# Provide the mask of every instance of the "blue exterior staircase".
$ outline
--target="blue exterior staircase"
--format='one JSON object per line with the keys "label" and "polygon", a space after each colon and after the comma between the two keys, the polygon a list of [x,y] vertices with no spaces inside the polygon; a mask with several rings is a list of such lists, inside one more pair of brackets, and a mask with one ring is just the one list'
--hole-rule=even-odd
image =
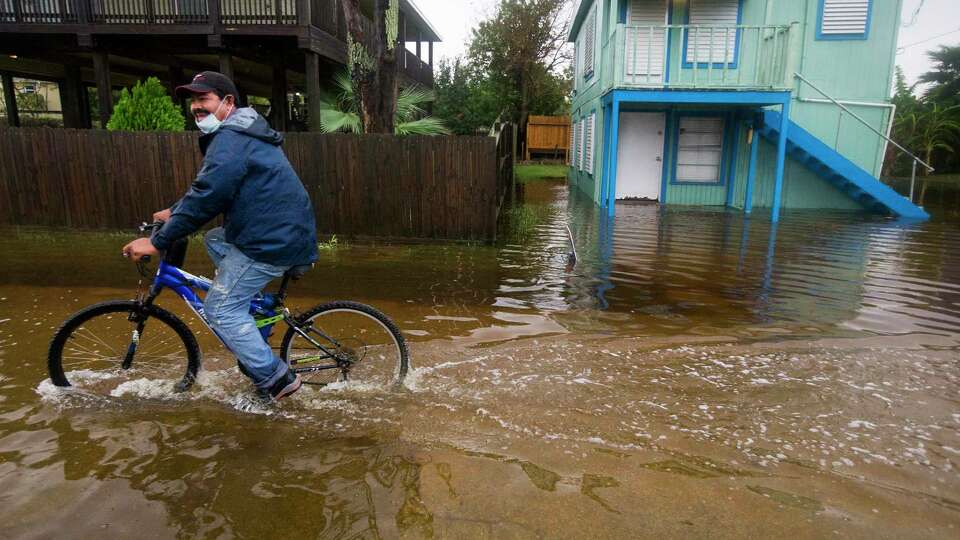
{"label": "blue exterior staircase", "polygon": [[[867,209],[876,212],[908,219],[929,220],[929,214],[827,145],[795,123],[790,121],[786,146],[788,154]],[[762,136],[776,143],[780,135],[779,130],[781,115],[775,111],[763,111],[763,123],[759,131]]]}

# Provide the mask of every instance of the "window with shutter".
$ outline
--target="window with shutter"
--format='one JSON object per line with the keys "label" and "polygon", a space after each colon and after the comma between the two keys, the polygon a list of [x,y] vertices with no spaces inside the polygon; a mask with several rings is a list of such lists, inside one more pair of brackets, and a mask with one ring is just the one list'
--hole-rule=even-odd
{"label": "window with shutter", "polygon": [[872,0],[820,0],[819,11],[819,18],[817,30],[817,40],[866,39],[869,32],[870,14]]}
{"label": "window with shutter", "polygon": [[582,171],[584,168],[584,158],[585,154],[584,150],[585,142],[585,121],[581,120],[578,124],[578,131],[577,136],[578,140],[577,163],[578,170]]}
{"label": "window with shutter", "polygon": [[567,162],[568,166],[573,166],[573,154],[575,151],[575,135],[576,123],[572,123],[569,129],[569,146],[567,152]]}
{"label": "window with shutter", "polygon": [[711,184],[721,183],[722,177],[721,172],[724,136],[724,121],[722,117],[693,116],[681,116],[678,123],[677,150],[675,176],[676,182]]}
{"label": "window with shutter", "polygon": [[580,155],[581,146],[580,135],[580,121],[575,122],[573,127],[574,135],[574,146],[573,159],[572,166],[579,169]]}
{"label": "window with shutter", "polygon": [[585,168],[588,174],[593,174],[595,129],[595,120],[596,114],[592,113],[590,116],[586,126],[586,147],[587,151]]}
{"label": "window with shutter", "polygon": [[596,25],[596,18],[597,9],[595,4],[584,23],[582,31],[584,38],[583,48],[584,52],[583,66],[583,78],[588,81],[594,72],[595,59]]}
{"label": "window with shutter", "polygon": [[741,0],[690,0],[688,19],[689,28],[685,40],[685,64],[696,62],[700,64],[714,63],[732,68],[736,67],[740,34],[736,26],[740,21]]}
{"label": "window with shutter", "polygon": [[648,83],[662,80],[665,63],[667,38],[665,26],[668,22],[667,9],[668,4],[666,0],[631,0],[628,5],[626,16],[627,24],[625,42],[625,71],[630,81]]}

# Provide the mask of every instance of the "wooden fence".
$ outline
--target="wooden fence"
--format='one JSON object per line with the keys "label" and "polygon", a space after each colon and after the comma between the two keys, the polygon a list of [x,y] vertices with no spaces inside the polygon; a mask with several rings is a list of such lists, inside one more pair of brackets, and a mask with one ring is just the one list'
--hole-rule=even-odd
{"label": "wooden fence", "polygon": [[570,118],[566,116],[539,116],[531,115],[528,119],[526,133],[526,160],[530,160],[534,153],[547,155],[555,159],[566,158],[570,137]]}
{"label": "wooden fence", "polygon": [[[350,237],[366,236],[447,239],[491,240],[495,237],[500,198],[506,179],[494,137],[438,137],[287,133],[283,149],[310,194],[315,210],[319,232]],[[64,129],[14,128],[0,130],[0,224],[125,229],[150,218],[152,212],[174,203],[189,187],[201,163],[196,133],[139,133]]]}

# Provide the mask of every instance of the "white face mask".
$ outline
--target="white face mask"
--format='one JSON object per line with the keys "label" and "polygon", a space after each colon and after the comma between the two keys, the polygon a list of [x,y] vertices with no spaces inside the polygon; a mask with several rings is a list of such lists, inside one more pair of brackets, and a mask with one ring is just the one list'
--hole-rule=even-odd
{"label": "white face mask", "polygon": [[221,102],[217,109],[214,113],[208,115],[201,120],[195,122],[199,130],[205,134],[213,133],[219,128],[222,123],[222,121],[218,119],[216,115],[220,112],[220,108],[224,105],[224,101]]}

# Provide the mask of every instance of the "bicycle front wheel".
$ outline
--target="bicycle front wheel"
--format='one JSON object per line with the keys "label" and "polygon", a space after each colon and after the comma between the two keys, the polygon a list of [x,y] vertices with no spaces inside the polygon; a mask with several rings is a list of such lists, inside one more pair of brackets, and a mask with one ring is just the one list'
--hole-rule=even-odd
{"label": "bicycle front wheel", "polygon": [[121,395],[125,392],[137,390],[123,385],[138,380],[170,382],[173,391],[185,391],[194,383],[200,364],[200,350],[195,338],[187,326],[173,314],[156,306],[140,306],[134,301],[113,301],[90,306],[72,315],[55,334],[48,353],[48,371],[53,384],[63,387],[75,386],[98,394]]}
{"label": "bicycle front wheel", "polygon": [[300,315],[286,333],[281,344],[281,358],[308,384],[320,385],[344,381],[353,381],[385,387],[401,383],[408,370],[408,353],[405,341],[400,331],[389,317],[370,306],[354,302],[339,301],[319,305]]}

